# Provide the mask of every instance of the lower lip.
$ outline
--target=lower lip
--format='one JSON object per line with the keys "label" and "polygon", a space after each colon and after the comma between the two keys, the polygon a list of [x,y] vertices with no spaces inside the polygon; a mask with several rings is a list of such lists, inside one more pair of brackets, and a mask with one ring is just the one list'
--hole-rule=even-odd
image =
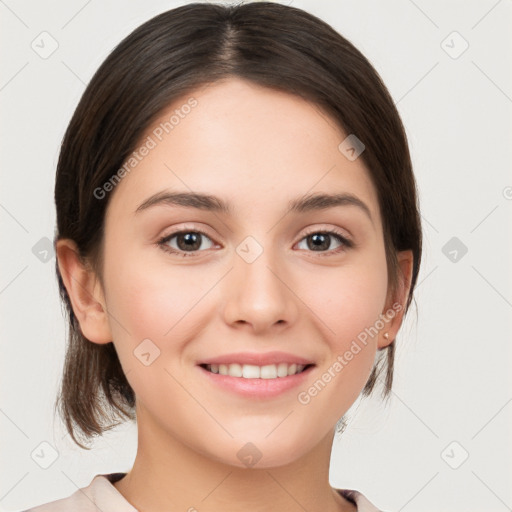
{"label": "lower lip", "polygon": [[271,379],[249,379],[241,377],[234,377],[211,372],[200,366],[198,366],[202,373],[213,383],[224,389],[246,397],[261,398],[272,398],[284,393],[304,383],[314,366],[309,367],[300,373],[284,377],[279,377]]}

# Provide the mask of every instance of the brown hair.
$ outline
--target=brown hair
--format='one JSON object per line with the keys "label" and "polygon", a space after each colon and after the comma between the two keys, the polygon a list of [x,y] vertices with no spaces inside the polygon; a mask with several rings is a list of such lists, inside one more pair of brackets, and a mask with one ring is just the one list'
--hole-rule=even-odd
{"label": "brown hair", "polygon": [[[322,20],[300,9],[271,2],[257,2],[233,6],[193,3],[164,12],[138,27],[113,50],[94,75],[83,94],[63,138],[56,174],[55,195],[57,223],[54,241],[66,238],[75,242],[83,262],[91,265],[102,283],[102,252],[105,214],[109,198],[100,199],[93,193],[120,169],[150,125],[173,100],[197,88],[231,76],[240,77],[260,85],[298,95],[315,104],[337,121],[346,134],[354,134],[366,145],[361,157],[368,169],[377,192],[382,218],[390,289],[395,290],[401,275],[395,252],[411,249],[414,257],[411,285],[405,311],[411,302],[420,264],[422,236],[416,188],[405,130],[390,94],[369,61],[348,41]],[[113,344],[94,344],[83,336],[56,263],[60,295],[66,309],[69,329],[68,342],[60,391],[55,403],[74,442],[83,448],[89,449],[78,441],[76,433],[85,441],[118,425],[115,420],[135,419],[135,395],[124,374]],[[394,342],[381,352],[362,393],[368,397],[384,367],[383,354],[387,355],[383,398],[390,394],[393,376]]]}

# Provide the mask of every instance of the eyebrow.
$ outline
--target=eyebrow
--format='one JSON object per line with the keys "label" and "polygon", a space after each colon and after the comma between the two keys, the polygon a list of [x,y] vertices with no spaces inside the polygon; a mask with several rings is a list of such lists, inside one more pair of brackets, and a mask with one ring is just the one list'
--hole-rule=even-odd
{"label": "eyebrow", "polygon": [[[178,206],[215,212],[229,215],[233,213],[233,209],[231,203],[227,202],[220,198],[212,195],[199,193],[161,191],[151,196],[142,203],[135,211],[135,214],[158,205],[169,206]],[[350,193],[339,193],[335,194],[318,193],[308,195],[289,201],[287,210],[285,214],[292,213],[304,213],[326,209],[341,206],[356,206],[367,215],[373,224],[373,219],[369,207],[360,199],[356,196]]]}

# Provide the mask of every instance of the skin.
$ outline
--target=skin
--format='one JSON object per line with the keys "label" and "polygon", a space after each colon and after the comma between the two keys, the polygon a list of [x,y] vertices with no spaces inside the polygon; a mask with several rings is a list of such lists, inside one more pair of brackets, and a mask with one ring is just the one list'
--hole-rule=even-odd
{"label": "skin", "polygon": [[[329,465],[335,426],[361,392],[372,369],[376,351],[393,341],[402,322],[403,308],[306,406],[298,402],[297,393],[307,389],[349,348],[352,341],[397,302],[405,304],[412,270],[412,251],[397,252],[404,281],[393,297],[389,292],[382,226],[376,192],[361,158],[350,162],[337,148],[346,135],[320,108],[298,97],[264,88],[235,77],[192,92],[170,106],[143,137],[193,95],[199,104],[116,186],[108,206],[105,224],[103,284],[91,269],[80,264],[73,241],[63,239],[56,244],[59,266],[83,333],[94,344],[113,342],[126,375],[137,396],[138,450],[132,471],[113,486],[139,510],[260,511],[353,511],[356,507],[337,494],[329,485]],[[240,397],[209,384],[197,366],[199,359],[234,352],[268,352],[275,349],[312,359],[315,364],[304,385],[267,400]],[[166,190],[208,193],[232,202],[234,215],[160,204],[135,214],[136,208],[154,193]],[[288,201],[315,192],[350,192],[368,205],[372,220],[359,207],[348,205],[305,213],[284,215]],[[162,236],[185,229],[207,231],[200,247],[188,258],[166,252],[157,243]],[[357,245],[335,253],[341,243],[334,238],[319,252],[307,245],[306,227],[316,233],[336,228]],[[254,262],[248,264],[235,250],[247,236],[252,236],[264,250]],[[146,367],[133,353],[143,339],[149,339],[160,349],[160,356]],[[249,441],[263,454],[256,466],[247,468],[236,453]],[[174,249],[183,248],[175,237],[170,243]]]}

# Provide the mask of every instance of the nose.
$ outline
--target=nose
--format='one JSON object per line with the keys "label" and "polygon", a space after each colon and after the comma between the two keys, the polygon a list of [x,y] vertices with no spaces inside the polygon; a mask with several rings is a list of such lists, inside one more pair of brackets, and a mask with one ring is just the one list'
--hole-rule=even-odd
{"label": "nose", "polygon": [[244,328],[256,334],[260,334],[273,329],[281,330],[291,326],[296,322],[299,314],[299,304],[300,300],[294,292],[292,279],[289,272],[285,270],[283,262],[278,262],[271,250],[265,250],[254,261],[248,262],[237,254],[235,260],[234,267],[224,284],[227,298],[224,307],[225,322],[232,327]]}

